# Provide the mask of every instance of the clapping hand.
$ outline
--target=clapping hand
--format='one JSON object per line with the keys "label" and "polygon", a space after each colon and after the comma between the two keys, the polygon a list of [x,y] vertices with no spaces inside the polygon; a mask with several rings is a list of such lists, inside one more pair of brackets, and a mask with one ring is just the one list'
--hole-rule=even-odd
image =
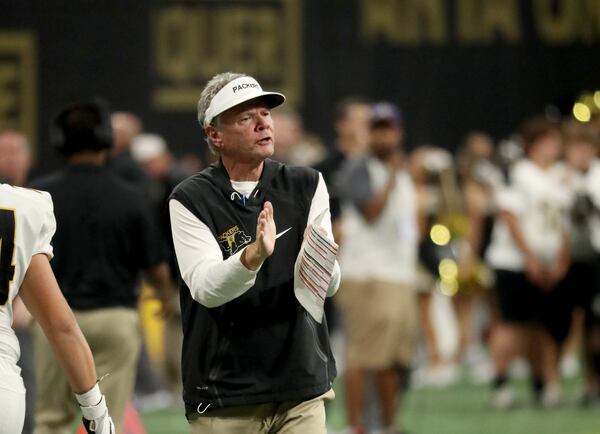
{"label": "clapping hand", "polygon": [[257,253],[263,260],[270,256],[274,251],[276,232],[276,228],[273,216],[273,208],[271,203],[267,201],[264,205],[263,209],[259,215],[257,223],[256,235]]}
{"label": "clapping hand", "polygon": [[273,207],[271,203],[266,201],[257,219],[256,236],[256,240],[246,247],[241,257],[242,264],[251,270],[257,270],[267,257],[272,255],[275,246],[276,234],[276,228],[273,213]]}

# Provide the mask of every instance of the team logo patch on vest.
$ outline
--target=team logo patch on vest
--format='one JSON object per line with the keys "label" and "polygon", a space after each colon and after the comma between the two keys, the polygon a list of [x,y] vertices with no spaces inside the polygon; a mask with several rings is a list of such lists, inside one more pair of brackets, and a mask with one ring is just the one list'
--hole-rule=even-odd
{"label": "team logo patch on vest", "polygon": [[232,227],[220,235],[219,234],[218,240],[223,250],[232,255],[239,251],[242,247],[250,243],[252,240],[250,236],[246,234],[236,225]]}

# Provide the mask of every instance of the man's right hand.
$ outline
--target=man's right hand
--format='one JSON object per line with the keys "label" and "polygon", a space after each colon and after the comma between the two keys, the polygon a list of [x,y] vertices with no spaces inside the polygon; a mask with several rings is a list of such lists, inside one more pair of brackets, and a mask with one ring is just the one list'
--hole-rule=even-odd
{"label": "man's right hand", "polygon": [[267,201],[264,205],[263,209],[258,216],[256,232],[256,240],[246,247],[241,257],[241,261],[244,266],[252,271],[257,270],[266,259],[271,256],[274,250],[276,237],[276,228],[273,216],[273,208],[271,203]]}

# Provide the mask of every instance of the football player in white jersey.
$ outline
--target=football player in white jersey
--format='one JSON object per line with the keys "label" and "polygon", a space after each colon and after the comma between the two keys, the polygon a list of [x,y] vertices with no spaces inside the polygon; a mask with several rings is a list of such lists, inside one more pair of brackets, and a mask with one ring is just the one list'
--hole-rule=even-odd
{"label": "football player in white jersey", "polygon": [[508,369],[515,355],[520,353],[529,358],[534,374],[534,387],[536,398],[541,398],[544,405],[551,406],[558,404],[560,393],[558,371],[552,367],[557,359],[557,346],[555,340],[550,339],[552,320],[546,311],[549,295],[564,277],[568,269],[570,256],[570,242],[566,224],[566,215],[571,199],[568,191],[562,184],[555,166],[561,152],[561,136],[557,125],[542,118],[537,118],[527,121],[522,130],[522,137],[526,158],[516,162],[511,169],[508,187],[498,192],[496,200],[499,211],[492,234],[492,242],[486,256],[496,275],[496,292],[500,318],[492,336],[491,346],[496,372],[492,402],[495,407],[504,408],[513,404],[514,398],[508,383]]}
{"label": "football player in white jersey", "polygon": [[598,278],[600,270],[600,160],[598,156],[600,136],[589,124],[581,123],[574,120],[563,125],[563,135],[565,147],[564,181],[572,189],[574,196],[574,205],[571,213],[572,237],[572,263],[568,274],[561,288],[562,295],[558,301],[568,315],[576,307],[583,313],[584,323],[584,341],[585,381],[582,397],[582,404],[600,405],[600,282]]}
{"label": "football player in white jersey", "polygon": [[20,355],[19,343],[11,327],[13,318],[12,303],[18,293],[51,342],[57,358],[65,371],[82,411],[84,425],[88,433],[105,434],[114,434],[115,430],[107,409],[105,399],[98,386],[92,353],[78,325],[59,288],[49,263],[53,253],[50,243],[56,227],[51,197],[48,193],[14,187],[7,184],[0,184],[0,408],[4,410],[0,423],[0,434],[16,434],[21,432],[25,410],[25,389],[16,363]]}

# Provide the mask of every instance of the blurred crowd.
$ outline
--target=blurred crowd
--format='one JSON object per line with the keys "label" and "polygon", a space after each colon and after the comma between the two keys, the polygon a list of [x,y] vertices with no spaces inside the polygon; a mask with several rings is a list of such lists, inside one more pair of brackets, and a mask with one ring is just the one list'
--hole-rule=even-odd
{"label": "blurred crowd", "polygon": [[[464,380],[490,384],[489,406],[502,410],[528,403],[552,409],[566,403],[561,387],[562,375],[580,372],[584,379],[579,403],[597,407],[600,402],[600,181],[600,117],[584,124],[572,119],[550,119],[543,116],[527,118],[512,136],[497,144],[486,132],[471,131],[453,153],[429,143],[409,150],[404,147],[405,124],[399,107],[387,102],[371,104],[355,101],[341,104],[335,126],[339,136],[327,160],[316,167],[327,174],[337,228],[343,278],[336,304],[340,315],[345,345],[343,356],[347,412],[352,432],[361,433],[374,421],[363,410],[374,394],[379,405],[375,423],[384,428],[396,426],[396,410],[403,387],[441,387]],[[531,379],[531,399],[515,393],[513,376]],[[364,117],[352,121],[354,141],[348,139],[344,121],[361,106]]]}
{"label": "blurred crowd", "polygon": [[[561,385],[564,375],[578,370],[582,375],[581,405],[600,406],[600,164],[600,116],[584,124],[571,119],[551,119],[541,116],[525,120],[512,136],[496,143],[486,132],[471,131],[454,152],[429,143],[406,149],[405,132],[409,127],[400,108],[391,102],[372,102],[358,97],[340,100],[332,117],[335,139],[328,144],[306,130],[299,113],[285,109],[273,110],[276,140],[274,159],[293,165],[313,166],[322,173],[330,191],[330,207],[343,279],[338,296],[327,302],[327,316],[343,378],[349,433],[365,433],[376,427],[390,434],[397,421],[401,393],[409,387],[443,387],[459,380],[490,384],[490,405],[502,410],[528,402],[552,409],[564,403]],[[167,261],[172,282],[178,279],[170,232],[167,199],[176,184],[209,164],[211,159],[194,153],[175,157],[166,138],[145,131],[141,120],[134,113],[114,112],[111,117],[114,139],[107,168],[142,193],[151,206],[168,252]],[[161,299],[166,306],[164,363],[157,365],[142,348],[135,397],[141,410],[172,404],[179,391],[181,332],[176,293]],[[27,186],[32,157],[26,137],[16,130],[0,132],[0,180],[14,185]],[[21,362],[30,400],[35,398],[28,316],[22,307],[14,315],[23,353]],[[515,394],[512,378],[526,375],[531,381],[531,399]]]}

